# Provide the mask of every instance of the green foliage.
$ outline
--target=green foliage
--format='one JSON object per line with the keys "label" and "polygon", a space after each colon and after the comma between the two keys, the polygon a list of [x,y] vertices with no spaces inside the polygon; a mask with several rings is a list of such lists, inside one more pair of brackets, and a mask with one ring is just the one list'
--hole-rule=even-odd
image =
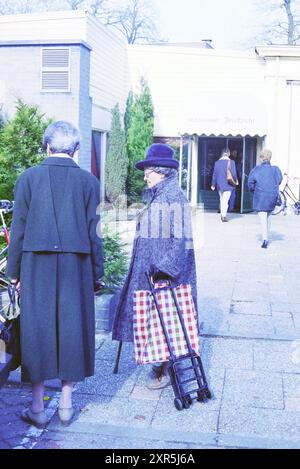
{"label": "green foliage", "polygon": [[0,135],[1,133],[1,132],[5,125],[5,120],[0,107]]}
{"label": "green foliage", "polygon": [[134,99],[134,96],[132,91],[130,91],[128,95],[126,103],[126,107],[124,119],[124,124],[125,134],[127,138],[128,133],[128,129],[130,128],[132,120],[132,107]]}
{"label": "green foliage", "polygon": [[131,123],[127,135],[127,149],[129,161],[127,184],[127,194],[130,203],[138,202],[145,184],[144,183],[141,173],[135,169],[135,163],[140,160],[144,159],[147,147],[150,146],[153,140],[154,118],[154,113],[150,89],[142,78],[141,83],[141,94],[135,96],[131,108]]}
{"label": "green foliage", "polygon": [[43,151],[41,147],[42,137],[45,129],[50,123],[40,111],[38,107],[26,105],[22,100],[18,100],[17,104],[15,117],[8,121],[4,126],[0,134],[0,198],[13,199],[13,190],[17,177],[26,169],[39,163],[43,157]]}
{"label": "green foliage", "polygon": [[128,160],[126,148],[125,132],[122,130],[120,116],[119,105],[117,104],[112,110],[112,120],[111,129],[109,135],[109,148],[106,163],[106,176],[105,180],[106,186],[106,195],[109,201],[115,205],[119,203],[122,196],[125,196],[125,189],[127,174]]}
{"label": "green foliage", "polygon": [[124,248],[126,244],[122,242],[118,233],[114,234],[110,234],[107,228],[104,228],[103,233],[104,262],[104,275],[103,280],[106,286],[104,292],[112,292],[118,289],[121,285],[128,268],[127,263],[128,260],[126,252]]}

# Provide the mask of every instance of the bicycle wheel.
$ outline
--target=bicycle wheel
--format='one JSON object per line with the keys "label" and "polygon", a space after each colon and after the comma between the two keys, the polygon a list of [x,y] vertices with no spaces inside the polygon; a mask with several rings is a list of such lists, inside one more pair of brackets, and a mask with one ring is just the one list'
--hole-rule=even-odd
{"label": "bicycle wheel", "polygon": [[300,202],[296,202],[293,206],[294,213],[297,215],[300,215]]}
{"label": "bicycle wheel", "polygon": [[281,203],[280,205],[276,205],[272,213],[272,215],[276,215],[280,213],[285,210],[287,205],[286,196],[284,193],[285,192],[280,191],[279,194],[279,198]]}

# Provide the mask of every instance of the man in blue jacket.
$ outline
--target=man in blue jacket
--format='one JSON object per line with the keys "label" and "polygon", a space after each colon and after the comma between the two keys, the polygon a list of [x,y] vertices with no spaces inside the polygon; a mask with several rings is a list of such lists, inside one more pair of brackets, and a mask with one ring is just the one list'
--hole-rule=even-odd
{"label": "man in blue jacket", "polygon": [[[233,191],[238,184],[237,179],[236,169],[235,162],[229,158],[230,154],[230,150],[226,148],[222,150],[221,157],[215,162],[212,180],[211,187],[212,190],[218,190],[220,198],[220,204],[221,218],[222,222],[228,222],[227,216],[228,206],[232,191]],[[235,185],[231,185],[228,181],[228,168],[230,171],[233,179],[236,183]]]}

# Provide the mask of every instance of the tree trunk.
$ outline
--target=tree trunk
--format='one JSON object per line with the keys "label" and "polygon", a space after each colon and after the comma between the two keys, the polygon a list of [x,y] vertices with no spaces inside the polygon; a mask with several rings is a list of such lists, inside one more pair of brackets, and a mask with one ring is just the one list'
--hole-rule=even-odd
{"label": "tree trunk", "polygon": [[295,45],[295,27],[294,18],[291,9],[291,0],[284,0],[283,6],[284,6],[288,19],[288,44],[291,45]]}

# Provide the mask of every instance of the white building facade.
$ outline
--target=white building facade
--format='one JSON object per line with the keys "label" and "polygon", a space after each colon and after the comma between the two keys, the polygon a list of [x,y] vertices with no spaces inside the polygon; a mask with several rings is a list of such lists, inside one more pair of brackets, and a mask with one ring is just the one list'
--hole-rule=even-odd
{"label": "white building facade", "polygon": [[142,76],[146,79],[152,95],[155,113],[154,141],[167,141],[177,146],[182,165],[185,169],[187,192],[193,204],[203,203],[206,208],[217,208],[217,196],[209,190],[213,166],[223,147],[228,146],[239,158],[241,169],[240,211],[251,209],[251,198],[247,189],[247,175],[258,160],[258,153],[265,145],[273,150],[273,160],[283,171],[295,176],[300,176],[300,160],[298,155],[300,146],[300,46],[276,46],[258,47],[251,53],[179,46],[157,45],[128,45],[98,20],[83,11],[74,11],[0,17],[0,102],[8,116],[13,115],[16,98],[22,98],[26,103],[37,104],[50,118],[70,120],[80,128],[83,138],[80,160],[81,166],[94,172],[102,182],[102,194],[104,198],[104,168],[111,117],[111,110],[118,102],[123,115],[129,90],[138,88]]}

